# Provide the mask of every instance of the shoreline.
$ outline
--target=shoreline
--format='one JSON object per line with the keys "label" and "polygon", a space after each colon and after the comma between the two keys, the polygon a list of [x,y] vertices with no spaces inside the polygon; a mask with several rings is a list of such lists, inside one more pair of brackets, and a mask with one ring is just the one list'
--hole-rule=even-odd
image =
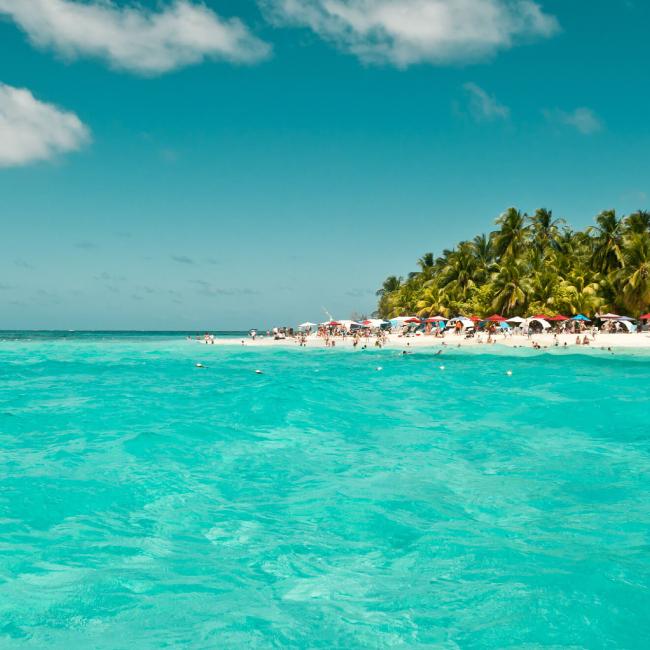
{"label": "shoreline", "polygon": [[[315,335],[307,336],[305,348],[300,346],[297,338],[290,338],[275,340],[271,337],[258,337],[254,340],[249,337],[214,337],[214,343],[209,343],[203,340],[189,339],[190,342],[207,345],[254,348],[272,348],[370,350],[394,350],[403,351],[427,349],[453,350],[468,349],[488,351],[492,349],[564,350],[603,350],[650,351],[650,333],[597,333],[594,341],[589,336],[589,345],[576,344],[576,334],[558,334],[556,346],[553,334],[519,335],[505,337],[496,335],[494,343],[486,343],[484,336],[480,341],[476,338],[465,339],[452,333],[443,338],[425,335],[409,337],[392,334],[387,335],[385,345],[380,348],[375,345],[375,337],[369,337],[365,349],[363,341],[354,349],[352,337],[337,337],[335,348],[326,347],[324,339]],[[579,337],[582,341],[584,333]]]}

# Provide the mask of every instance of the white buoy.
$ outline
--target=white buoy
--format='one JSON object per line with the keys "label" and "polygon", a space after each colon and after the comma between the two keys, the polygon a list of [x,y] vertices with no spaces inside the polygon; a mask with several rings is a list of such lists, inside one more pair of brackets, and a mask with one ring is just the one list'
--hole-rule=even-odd
{"label": "white buoy", "polygon": [[445,366],[443,365],[441,365],[440,368],[440,370],[444,371],[445,370]]}
{"label": "white buoy", "polygon": [[201,362],[195,364],[197,368],[204,368],[204,366]]}
{"label": "white buoy", "polygon": [[377,367],[376,368],[377,371],[382,371],[383,369],[383,367],[379,366]]}
{"label": "white buoy", "polygon": [[510,376],[512,375],[512,371],[511,370],[507,370],[506,373],[506,375]]}
{"label": "white buoy", "polygon": [[255,372],[257,374],[263,374],[263,371],[262,371],[258,369],[256,369]]}

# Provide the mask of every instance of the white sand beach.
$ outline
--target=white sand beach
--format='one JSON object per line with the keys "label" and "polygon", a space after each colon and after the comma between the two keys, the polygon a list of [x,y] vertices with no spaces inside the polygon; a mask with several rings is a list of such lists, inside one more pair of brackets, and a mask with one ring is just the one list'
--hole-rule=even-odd
{"label": "white sand beach", "polygon": [[[443,338],[427,335],[404,336],[393,333],[386,335],[384,348],[402,350],[429,348],[482,348],[487,350],[496,346],[514,348],[534,348],[537,344],[543,349],[571,347],[581,349],[597,348],[626,349],[650,349],[650,332],[641,333],[597,333],[594,339],[588,334],[589,345],[582,344],[584,333],[579,336],[581,344],[577,345],[577,334],[558,334],[555,339],[553,334],[535,334],[531,336],[515,334],[505,337],[500,334],[495,335],[493,343],[487,343],[487,334],[466,339],[461,335],[449,333]],[[248,336],[239,338],[214,336],[214,345],[223,346],[267,347],[299,347],[298,338],[288,338],[276,340],[271,336],[259,336],[254,340]],[[324,338],[312,334],[306,338],[306,348],[326,348]],[[335,338],[335,348],[353,349],[353,338],[350,336]],[[376,349],[374,336],[370,336],[366,342],[360,342],[356,349],[363,349],[364,344],[369,349]],[[193,340],[195,343],[206,344],[206,340]]]}

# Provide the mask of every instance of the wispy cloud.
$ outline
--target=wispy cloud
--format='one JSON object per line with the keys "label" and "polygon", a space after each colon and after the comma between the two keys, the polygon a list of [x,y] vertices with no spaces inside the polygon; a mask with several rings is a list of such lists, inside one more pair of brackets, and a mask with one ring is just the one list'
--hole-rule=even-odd
{"label": "wispy cloud", "polygon": [[498,102],[494,96],[487,93],[483,88],[472,82],[468,82],[462,85],[468,96],[470,114],[478,121],[489,121],[499,119],[508,119],[511,110],[506,106]]}
{"label": "wispy cloud", "polygon": [[171,258],[174,261],[178,263],[183,264],[191,265],[195,264],[195,261],[191,258],[187,256],[183,255],[172,255]]}
{"label": "wispy cloud", "polygon": [[543,12],[539,4],[531,0],[260,0],[274,23],[308,27],[328,41],[369,63],[388,63],[403,67],[417,63],[443,64],[456,61],[477,60],[513,46],[520,40],[532,37],[550,37],[560,29],[556,18]]}
{"label": "wispy cloud", "polygon": [[605,127],[602,121],[591,108],[583,107],[579,107],[572,111],[568,112],[557,109],[546,109],[542,112],[549,122],[572,127],[582,134],[589,135],[600,131]]}
{"label": "wispy cloud", "polygon": [[210,58],[240,63],[252,63],[269,55],[270,47],[253,35],[238,18],[222,19],[204,4],[185,0],[176,0],[158,12],[146,9],[138,2],[125,7],[111,0],[0,0],[0,13],[10,17],[26,33],[33,44],[39,47],[52,49],[68,59],[84,56],[103,58],[113,67],[144,75],[156,75]]}
{"label": "wispy cloud", "polygon": [[228,296],[251,295],[259,295],[260,292],[249,288],[225,288],[211,284],[212,283],[202,280],[189,280],[191,284],[197,285],[199,294],[207,296]]}
{"label": "wispy cloud", "polygon": [[35,268],[34,265],[27,261],[22,259],[15,259],[14,262],[15,266],[25,269],[29,270],[33,270]]}
{"label": "wispy cloud", "polygon": [[19,166],[36,161],[49,160],[58,154],[78,150],[90,140],[90,131],[75,114],[36,99],[29,90],[16,88],[0,82],[0,167]]}

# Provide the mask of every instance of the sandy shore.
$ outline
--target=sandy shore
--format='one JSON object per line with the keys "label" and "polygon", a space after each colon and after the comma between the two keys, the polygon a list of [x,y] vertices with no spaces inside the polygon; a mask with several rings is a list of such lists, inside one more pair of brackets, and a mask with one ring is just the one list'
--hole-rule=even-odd
{"label": "sandy shore", "polygon": [[[454,347],[491,348],[495,346],[517,348],[533,348],[535,343],[544,348],[569,347],[584,349],[588,348],[637,349],[650,348],[650,333],[621,333],[615,334],[597,333],[594,341],[589,334],[590,346],[576,345],[576,335],[562,334],[557,336],[558,347],[556,346],[553,334],[539,334],[529,337],[525,335],[514,335],[507,337],[496,335],[494,344],[486,344],[487,336],[483,334],[480,339],[476,338],[469,339],[450,333],[443,338],[424,335],[409,337],[392,334],[387,337],[385,348],[403,350],[419,348]],[[271,337],[257,337],[255,341],[248,337],[244,338],[228,337],[215,337],[214,345],[257,347],[286,347],[299,348],[298,340],[290,338],[276,341]],[[307,338],[307,348],[325,348],[325,341],[320,337],[313,335]],[[336,337],[336,348],[353,348],[353,338]],[[375,337],[369,337],[368,348],[375,349]],[[195,342],[205,344],[204,340]],[[357,348],[363,346],[362,341]],[[584,335],[580,335],[581,341]]]}

